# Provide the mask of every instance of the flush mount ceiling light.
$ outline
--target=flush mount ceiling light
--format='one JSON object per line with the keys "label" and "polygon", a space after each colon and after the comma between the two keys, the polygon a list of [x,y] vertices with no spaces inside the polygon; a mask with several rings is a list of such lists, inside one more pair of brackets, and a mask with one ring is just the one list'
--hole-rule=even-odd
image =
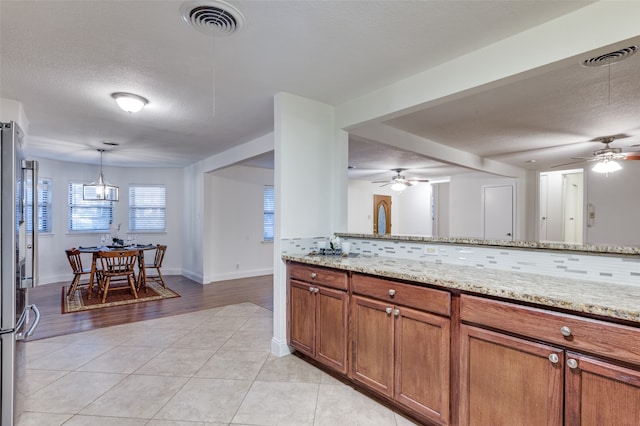
{"label": "flush mount ceiling light", "polygon": [[112,98],[114,98],[119,107],[123,110],[129,113],[135,113],[141,110],[145,105],[149,103],[147,99],[141,96],[129,93],[123,92],[116,92],[111,95]]}
{"label": "flush mount ceiling light", "polygon": [[100,154],[100,170],[98,180],[89,184],[83,184],[83,200],[88,201],[119,201],[119,187],[110,184],[105,181],[103,176],[102,165],[103,153],[106,151],[103,149],[97,149]]}

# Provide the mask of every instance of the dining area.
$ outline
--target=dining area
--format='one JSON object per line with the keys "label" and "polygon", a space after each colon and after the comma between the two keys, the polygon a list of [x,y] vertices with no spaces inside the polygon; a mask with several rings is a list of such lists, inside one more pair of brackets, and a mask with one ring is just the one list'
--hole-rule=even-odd
{"label": "dining area", "polygon": [[137,244],[128,242],[128,244],[103,245],[72,248],[64,251],[74,276],[68,286],[63,286],[63,313],[132,303],[170,296],[176,297],[178,294],[168,289],[162,272],[162,266],[168,245],[158,244]]}

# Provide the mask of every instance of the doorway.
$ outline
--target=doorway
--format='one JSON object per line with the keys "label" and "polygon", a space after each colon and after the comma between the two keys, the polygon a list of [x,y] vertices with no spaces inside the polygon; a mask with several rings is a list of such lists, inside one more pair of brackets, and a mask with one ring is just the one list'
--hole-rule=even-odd
{"label": "doorway", "polygon": [[539,220],[538,229],[540,241],[554,241],[572,244],[582,244],[584,231],[584,175],[582,169],[567,170],[541,173],[539,177]]}
{"label": "doorway", "polygon": [[386,235],[391,234],[391,196],[374,194],[373,213],[373,233],[376,235]]}

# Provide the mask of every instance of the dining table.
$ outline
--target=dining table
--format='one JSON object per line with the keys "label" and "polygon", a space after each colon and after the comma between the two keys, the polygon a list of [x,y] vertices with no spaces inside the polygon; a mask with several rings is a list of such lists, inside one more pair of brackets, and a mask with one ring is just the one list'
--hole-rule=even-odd
{"label": "dining table", "polygon": [[138,275],[136,279],[136,291],[143,287],[146,292],[146,277],[144,253],[147,250],[157,249],[155,244],[136,244],[134,245],[111,245],[101,246],[79,247],[78,250],[82,253],[88,253],[92,254],[91,271],[88,286],[88,291],[87,298],[91,300],[94,281],[96,275],[98,254],[105,251],[137,251],[138,267]]}

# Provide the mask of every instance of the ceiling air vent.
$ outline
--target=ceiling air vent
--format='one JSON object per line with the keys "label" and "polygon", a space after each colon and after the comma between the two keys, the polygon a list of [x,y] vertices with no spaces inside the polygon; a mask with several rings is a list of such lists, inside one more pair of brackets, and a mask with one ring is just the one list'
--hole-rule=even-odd
{"label": "ceiling air vent", "polygon": [[607,66],[624,60],[636,53],[638,46],[632,45],[632,46],[611,52],[595,57],[582,61],[582,65],[588,67],[592,67]]}
{"label": "ceiling air vent", "polygon": [[194,28],[203,33],[209,35],[230,35],[242,29],[244,25],[245,21],[244,17],[237,8],[225,2],[219,0],[211,1],[193,1],[184,3],[180,9],[182,19]]}

